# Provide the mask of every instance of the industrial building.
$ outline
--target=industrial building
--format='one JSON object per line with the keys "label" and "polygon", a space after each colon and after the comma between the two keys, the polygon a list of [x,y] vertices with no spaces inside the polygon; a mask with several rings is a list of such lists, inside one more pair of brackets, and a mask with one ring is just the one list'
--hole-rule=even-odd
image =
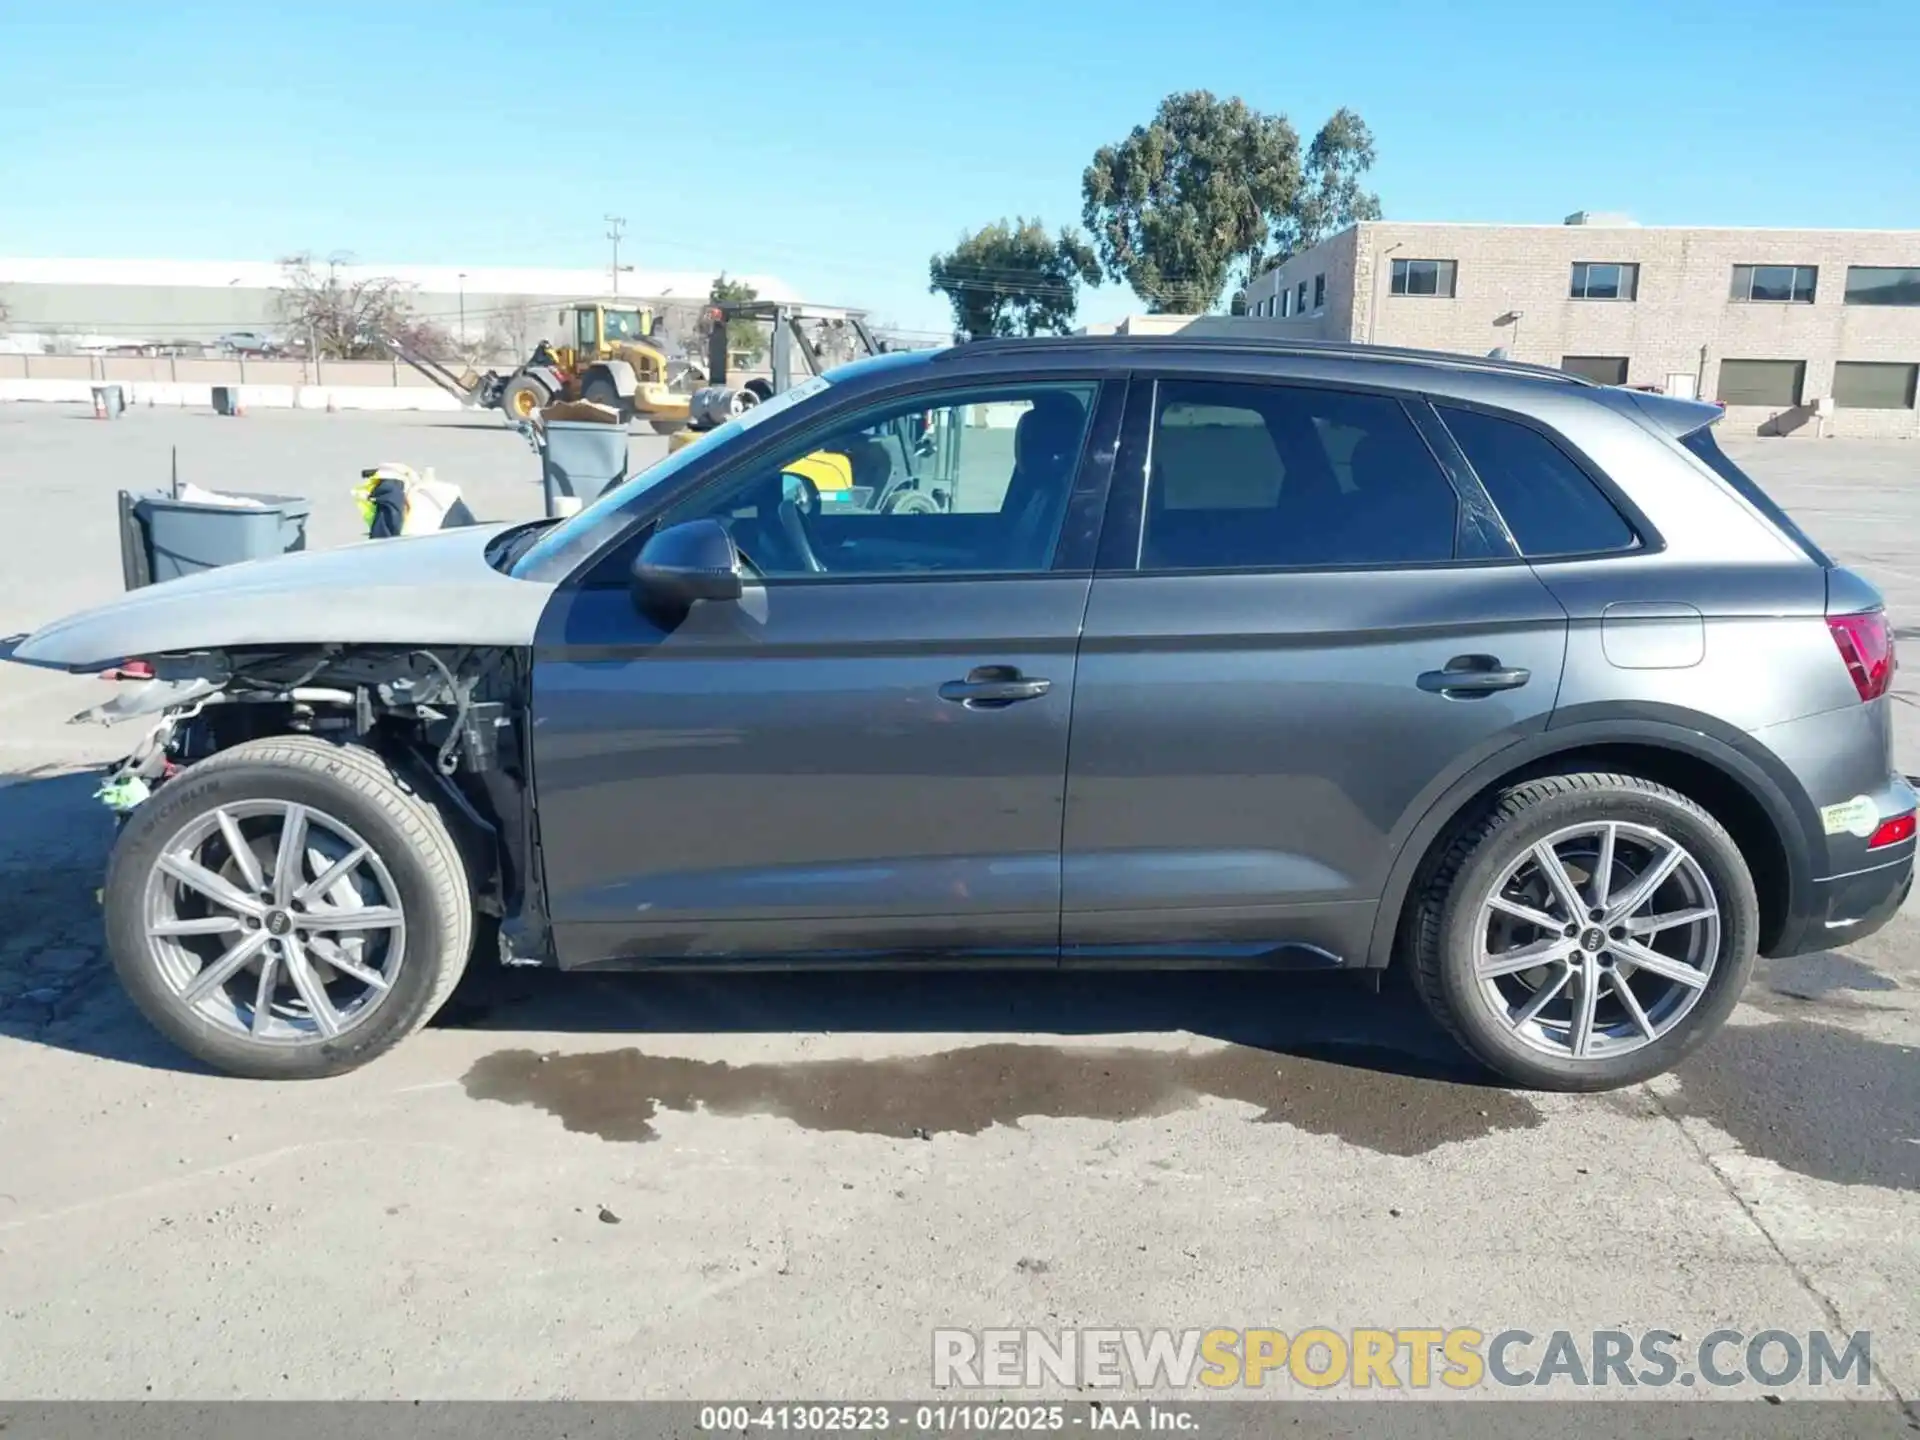
{"label": "industrial building", "polygon": [[1728,407],[1726,425],[1743,433],[1901,437],[1920,436],[1915,387],[1920,371],[1920,231],[1742,229],[1640,226],[1622,217],[1579,212],[1557,226],[1379,222],[1356,224],[1252,280],[1235,305],[1286,335],[1484,354],[1560,367],[1604,383],[1640,386],[1720,401]]}
{"label": "industrial building", "polygon": [[[21,353],[71,352],[158,345],[193,351],[234,335],[284,336],[280,297],[288,281],[288,266],[274,262],[0,259],[0,350]],[[338,267],[343,282],[390,278],[406,288],[415,315],[430,320],[461,344],[488,342],[499,351],[524,353],[538,338],[564,339],[558,320],[559,304],[576,299],[615,299],[638,305],[691,309],[705,301],[718,267],[709,271],[473,267],[357,264]],[[774,276],[743,275],[764,299],[800,298]]]}

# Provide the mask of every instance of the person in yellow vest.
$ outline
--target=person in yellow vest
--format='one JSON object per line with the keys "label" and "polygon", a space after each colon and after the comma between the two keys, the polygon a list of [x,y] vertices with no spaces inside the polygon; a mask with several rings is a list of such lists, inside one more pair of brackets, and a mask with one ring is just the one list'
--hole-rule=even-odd
{"label": "person in yellow vest", "polygon": [[389,462],[361,471],[361,483],[352,490],[370,539],[435,532],[446,527],[474,524],[474,517],[464,504],[457,486],[438,481],[430,470],[424,478],[406,464]]}

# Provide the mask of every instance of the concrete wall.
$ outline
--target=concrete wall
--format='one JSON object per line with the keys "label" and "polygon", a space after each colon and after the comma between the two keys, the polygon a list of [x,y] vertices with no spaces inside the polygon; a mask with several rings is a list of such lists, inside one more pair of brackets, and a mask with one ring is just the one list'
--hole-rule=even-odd
{"label": "concrete wall", "polygon": [[324,362],[313,368],[301,361],[262,361],[26,355],[0,355],[0,400],[90,404],[94,385],[111,382],[126,387],[129,405],[210,407],[214,386],[239,387],[243,404],[254,408],[355,409],[450,411],[462,408],[458,400],[403,364],[380,361]]}
{"label": "concrete wall", "polygon": [[[1484,355],[1503,345],[1515,359],[1557,366],[1569,355],[1627,357],[1629,384],[1663,384],[1669,372],[1695,375],[1703,398],[1714,398],[1722,358],[1804,360],[1806,408],[1785,411],[1738,406],[1727,413],[1726,428],[1743,433],[1816,433],[1810,402],[1831,392],[1836,360],[1920,362],[1920,308],[1845,305],[1843,295],[1848,265],[1920,266],[1920,231],[1797,231],[1595,226],[1489,226],[1372,222],[1352,228],[1255,281],[1245,293],[1251,310],[1260,299],[1315,273],[1328,273],[1329,293],[1325,315],[1281,323],[1304,337],[1357,340]],[[1729,298],[1732,268],[1748,264],[1811,265],[1819,271],[1814,304],[1734,301]],[[1571,267],[1575,261],[1635,263],[1640,266],[1637,298],[1630,302],[1570,298]],[[1390,262],[1398,258],[1454,260],[1457,266],[1454,298],[1391,295]],[[1826,433],[1870,437],[1920,437],[1920,414],[1909,410],[1838,410]],[[1518,325],[1498,322],[1519,310]]]}

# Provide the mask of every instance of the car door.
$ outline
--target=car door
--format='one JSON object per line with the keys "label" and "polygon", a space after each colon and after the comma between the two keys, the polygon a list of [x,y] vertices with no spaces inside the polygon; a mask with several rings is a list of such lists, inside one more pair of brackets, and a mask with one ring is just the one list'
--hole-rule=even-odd
{"label": "car door", "polygon": [[1547,723],[1564,663],[1567,616],[1521,560],[1465,468],[1435,459],[1446,439],[1420,398],[1273,381],[1172,375],[1135,382],[1083,638],[1073,716],[1063,858],[1063,952],[1068,962],[1140,954],[1251,962],[1363,963],[1396,841],[1440,791],[1479,759]]}
{"label": "car door", "polygon": [[699,603],[668,629],[638,615],[619,574],[564,586],[544,619],[533,666],[534,752],[548,906],[562,963],[968,954],[1057,957],[1062,808],[1074,663],[1124,387],[1073,376],[899,395],[724,472],[647,523],[656,530],[702,517],[720,520],[752,567],[740,601]]}

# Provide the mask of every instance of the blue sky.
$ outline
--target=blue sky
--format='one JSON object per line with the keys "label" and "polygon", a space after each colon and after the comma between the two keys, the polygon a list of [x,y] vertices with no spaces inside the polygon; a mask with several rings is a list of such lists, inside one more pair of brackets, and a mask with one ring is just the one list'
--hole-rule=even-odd
{"label": "blue sky", "polygon": [[[702,6],[584,5],[585,24],[540,24],[562,5],[362,3],[218,5],[0,0],[0,255],[234,259],[348,250],[365,262],[604,265],[604,213],[629,217],[623,261],[776,273],[819,300],[868,306],[904,327],[947,326],[945,301],[925,293],[926,259],[969,227],[1015,212],[1078,224],[1080,175],[1094,149],[1147,119],[1165,92],[1204,87],[1290,116],[1305,138],[1341,103],[1354,106],[1374,129],[1381,157],[1372,178],[1390,218],[1551,222],[1578,208],[1626,211],[1643,222],[1920,228],[1920,5],[1907,0],[1471,3],[1069,0],[820,0]],[[1125,290],[1105,289],[1082,306],[1095,319],[1136,308]]]}

